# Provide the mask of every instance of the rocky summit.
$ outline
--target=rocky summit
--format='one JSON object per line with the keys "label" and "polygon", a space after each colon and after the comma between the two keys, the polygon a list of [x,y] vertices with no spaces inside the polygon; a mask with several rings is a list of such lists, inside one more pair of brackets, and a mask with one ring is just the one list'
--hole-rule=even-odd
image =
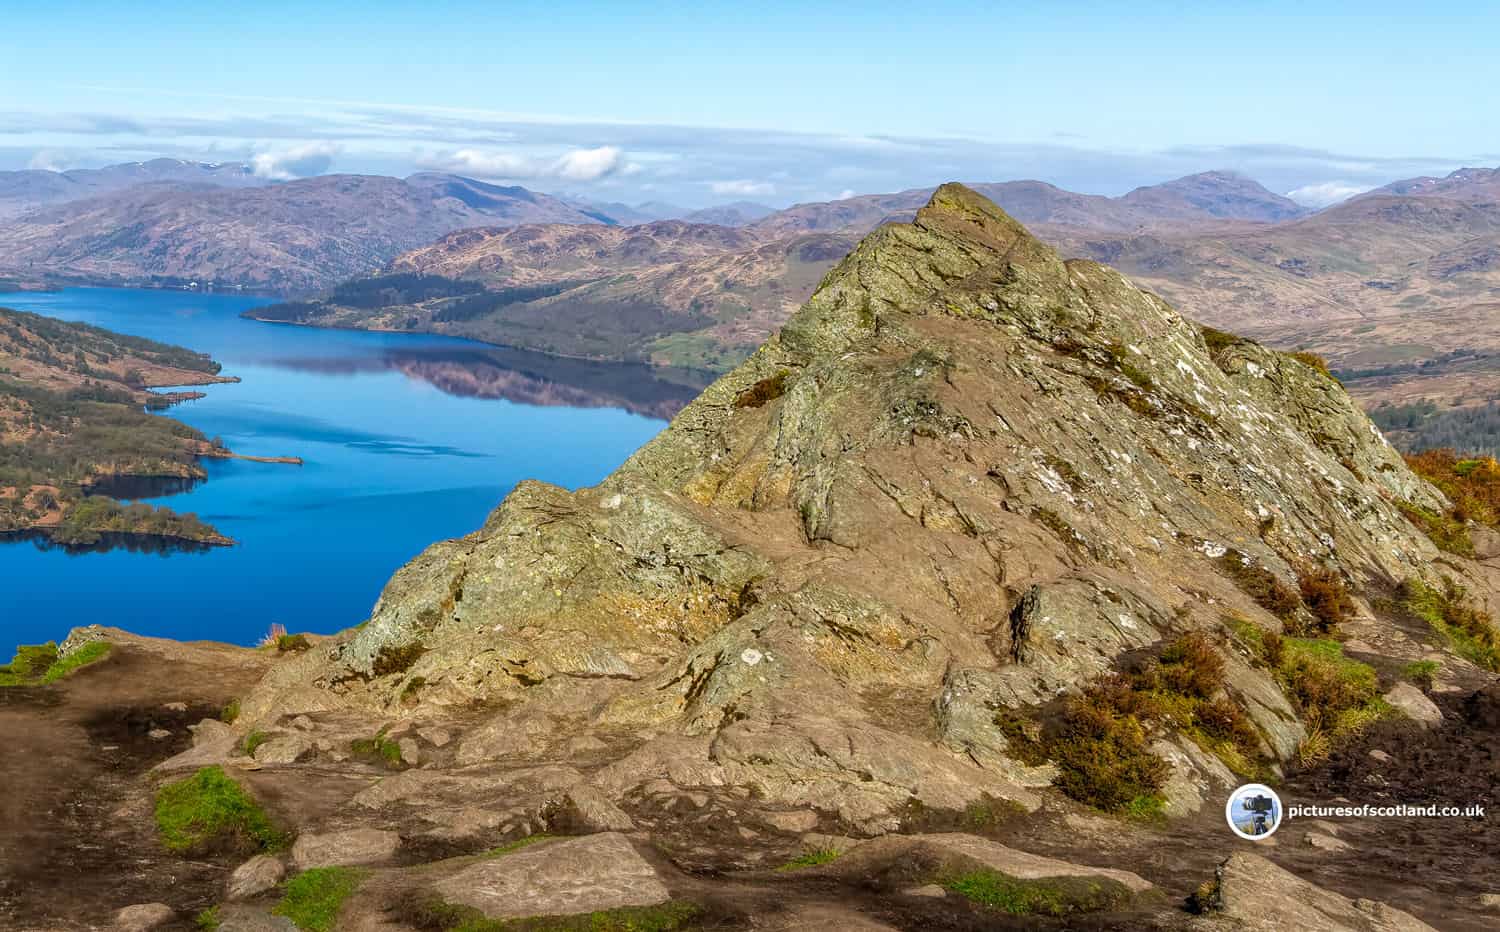
{"label": "rocky summit", "polygon": [[[1493,681],[1490,544],[1439,550],[1454,519],[1444,496],[1413,473],[1316,358],[1291,356],[1196,324],[1105,265],[1062,258],[973,190],[946,184],[910,222],[880,226],[839,263],[786,326],[599,486],[575,491],[523,481],[472,535],[436,544],[394,575],[366,623],[337,637],[286,646],[238,702],[233,726],[211,722],[148,779],[155,792],[220,768],[266,806],[288,852],[235,873],[231,891],[173,908],[216,908],[226,930],[297,913],[292,891],[261,893],[288,870],[352,872],[337,929],[555,928],[534,917],[585,916],[599,928],[893,929],[1046,927],[1419,929],[1484,927],[1482,877],[1424,871],[1379,848],[1377,823],[1288,824],[1267,843],[1236,840],[1222,820],[1230,787],[1256,781],[1360,803],[1400,777],[1360,742],[1437,762],[1449,737],[1496,713],[1480,691]],[[1496,855],[1482,818],[1476,828],[1434,827],[1405,839],[1407,856]],[[102,629],[74,635],[112,640],[123,655],[159,648]],[[1426,661],[1429,682],[1417,689],[1400,672]]]}

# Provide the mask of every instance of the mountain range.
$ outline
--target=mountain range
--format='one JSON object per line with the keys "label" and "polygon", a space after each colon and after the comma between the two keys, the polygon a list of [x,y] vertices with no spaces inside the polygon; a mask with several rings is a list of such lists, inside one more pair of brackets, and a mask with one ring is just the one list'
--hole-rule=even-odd
{"label": "mountain range", "polygon": [[[1109,262],[1172,299],[1194,318],[1272,339],[1316,340],[1316,328],[1336,322],[1393,319],[1493,301],[1500,244],[1500,202],[1493,197],[1493,171],[1466,170],[1444,179],[1414,179],[1315,213],[1230,172],[1203,173],[1112,198],[1079,194],[1036,181],[973,185],[1067,254]],[[501,296],[453,310],[454,298],[396,300],[380,308],[341,305],[332,295],[268,313],[308,324],[436,331],[558,353],[636,359],[723,370],[759,343],[811,292],[824,271],[863,232],[904,219],[931,194],[926,189],[795,206],[733,229],[674,221],[654,222],[607,233],[596,227],[534,226],[464,230],[392,260],[383,273],[421,273],[477,283]]]}
{"label": "mountain range", "polygon": [[241,162],[206,163],[163,158],[148,161],[125,163],[94,169],[0,171],[0,219],[20,215],[39,208],[122,190],[141,184],[172,183],[226,187],[251,187],[271,184],[269,180],[256,175],[250,165]]}
{"label": "mountain range", "polygon": [[[1104,264],[1062,256],[970,188],[947,183],[909,221],[885,224],[862,238],[782,327],[595,487],[522,480],[471,534],[436,542],[394,573],[365,621],[329,637],[275,630],[262,649],[148,639],[92,624],[61,643],[23,648],[1,672],[10,753],[0,760],[17,829],[0,835],[0,875],[21,877],[8,901],[19,928],[118,928],[216,927],[375,930],[967,930],[1020,929],[1429,931],[1493,929],[1495,723],[1500,720],[1500,630],[1494,625],[1496,510],[1462,511],[1498,481],[1493,463],[1446,461],[1441,483],[1471,497],[1455,503],[1398,454],[1318,361],[1200,325]],[[1492,816],[1405,819],[1393,844],[1391,820],[1290,818],[1283,804],[1488,806]],[[45,869],[100,837],[113,846],[86,871]],[[56,738],[59,710],[96,729],[77,740]],[[1264,809],[1234,804],[1244,783],[1263,784]],[[1235,838],[1261,812],[1277,838]]]}
{"label": "mountain range", "polygon": [[[866,195],[776,210],[745,202],[694,212],[666,203],[630,205],[558,197],[446,175],[328,176],[269,185],[242,166],[157,161],[88,172],[17,172],[0,176],[10,204],[90,193],[0,221],[0,277],[24,281],[178,285],[199,282],[297,298],[255,315],[313,325],[441,332],[563,355],[656,362],[722,371],[738,361],[786,319],[857,237],[885,223],[908,221],[932,189]],[[1198,319],[1285,345],[1311,346],[1351,373],[1350,390],[1370,405],[1421,398],[1478,403],[1500,395],[1500,379],[1471,364],[1463,380],[1447,378],[1464,333],[1487,333],[1488,310],[1500,301],[1500,169],[1466,168],[1445,177],[1401,180],[1315,212],[1232,172],[1207,172],[1109,197],[1071,192],[1036,180],[972,185],[997,203],[1065,254],[1110,262]],[[463,283],[411,292],[397,276],[434,276]],[[1421,325],[1437,318],[1453,324],[1445,330]],[[1391,365],[1411,370],[1393,378]]]}
{"label": "mountain range", "polygon": [[427,244],[451,230],[497,223],[602,223],[610,219],[566,204],[556,198],[518,187],[502,187],[447,174],[423,173],[403,179],[363,175],[328,175],[268,185],[232,186],[160,182],[140,184],[39,209],[0,224],[0,273],[122,285],[204,283],[265,293],[306,293],[374,270],[402,252]]}

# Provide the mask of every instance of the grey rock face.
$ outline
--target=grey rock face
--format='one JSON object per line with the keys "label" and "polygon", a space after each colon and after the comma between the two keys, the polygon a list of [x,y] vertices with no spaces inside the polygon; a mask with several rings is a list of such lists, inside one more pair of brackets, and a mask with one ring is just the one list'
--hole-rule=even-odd
{"label": "grey rock face", "polygon": [[1443,721],[1443,714],[1436,704],[1414,685],[1407,682],[1400,682],[1384,695],[1385,700],[1406,716],[1426,728],[1439,727]]}
{"label": "grey rock face", "polygon": [[1238,928],[1250,930],[1318,929],[1340,932],[1428,932],[1432,928],[1409,914],[1382,904],[1364,900],[1351,900],[1301,879],[1257,855],[1237,852],[1220,866],[1216,879],[1218,915],[1237,923]]}
{"label": "grey rock face", "polygon": [[367,865],[379,863],[390,859],[400,847],[401,841],[399,834],[393,831],[361,828],[321,834],[303,834],[298,837],[292,849],[292,858],[297,868],[303,870],[314,867]]}
{"label": "grey rock face", "polygon": [[276,887],[285,875],[285,867],[278,858],[268,855],[260,855],[247,861],[234,870],[230,876],[227,886],[227,897],[232,900],[250,899]]}
{"label": "grey rock face", "polygon": [[569,815],[575,820],[579,827],[592,832],[620,832],[632,830],[635,826],[629,815],[613,803],[607,795],[595,787],[580,784],[569,790],[566,797]]}
{"label": "grey rock face", "polygon": [[162,927],[176,919],[176,911],[171,907],[161,903],[150,903],[127,906],[118,911],[115,917],[115,927],[123,932],[148,932]]}
{"label": "grey rock face", "polygon": [[256,747],[253,756],[258,763],[269,765],[282,765],[294,763],[310,756],[313,751],[313,741],[306,736],[298,733],[284,733],[273,737]]}
{"label": "grey rock face", "polygon": [[541,843],[467,868],[435,885],[437,892],[450,901],[476,908],[492,919],[544,915],[571,915],[631,906],[649,906],[668,901],[670,894],[655,872],[622,834],[605,833],[574,839]]}

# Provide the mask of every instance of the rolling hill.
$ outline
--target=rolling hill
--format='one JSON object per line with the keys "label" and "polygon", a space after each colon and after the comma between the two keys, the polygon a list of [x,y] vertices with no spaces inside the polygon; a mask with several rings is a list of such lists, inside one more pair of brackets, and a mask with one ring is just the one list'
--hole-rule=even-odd
{"label": "rolling hill", "polygon": [[270,185],[238,188],[170,182],[143,184],[38,210],[0,225],[0,274],[126,285],[180,284],[192,281],[275,294],[308,293],[377,269],[394,257],[456,229],[493,224],[606,222],[608,217],[592,215],[552,197],[517,187],[501,187],[447,174],[423,173],[404,179],[358,175],[329,175]]}

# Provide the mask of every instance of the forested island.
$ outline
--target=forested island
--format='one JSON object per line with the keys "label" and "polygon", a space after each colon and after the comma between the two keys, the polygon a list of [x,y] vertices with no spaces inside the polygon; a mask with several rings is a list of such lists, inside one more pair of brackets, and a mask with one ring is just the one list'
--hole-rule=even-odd
{"label": "forested island", "polygon": [[220,376],[220,365],[201,353],[86,325],[0,308],[0,534],[43,535],[57,545],[88,548],[117,537],[138,537],[208,546],[234,543],[194,515],[142,504],[125,505],[106,495],[90,494],[94,487],[123,477],[191,481],[207,476],[197,459],[203,455],[225,455],[222,445],[183,423],[148,413],[197,394],[152,392],[150,387],[210,384],[235,380]]}

